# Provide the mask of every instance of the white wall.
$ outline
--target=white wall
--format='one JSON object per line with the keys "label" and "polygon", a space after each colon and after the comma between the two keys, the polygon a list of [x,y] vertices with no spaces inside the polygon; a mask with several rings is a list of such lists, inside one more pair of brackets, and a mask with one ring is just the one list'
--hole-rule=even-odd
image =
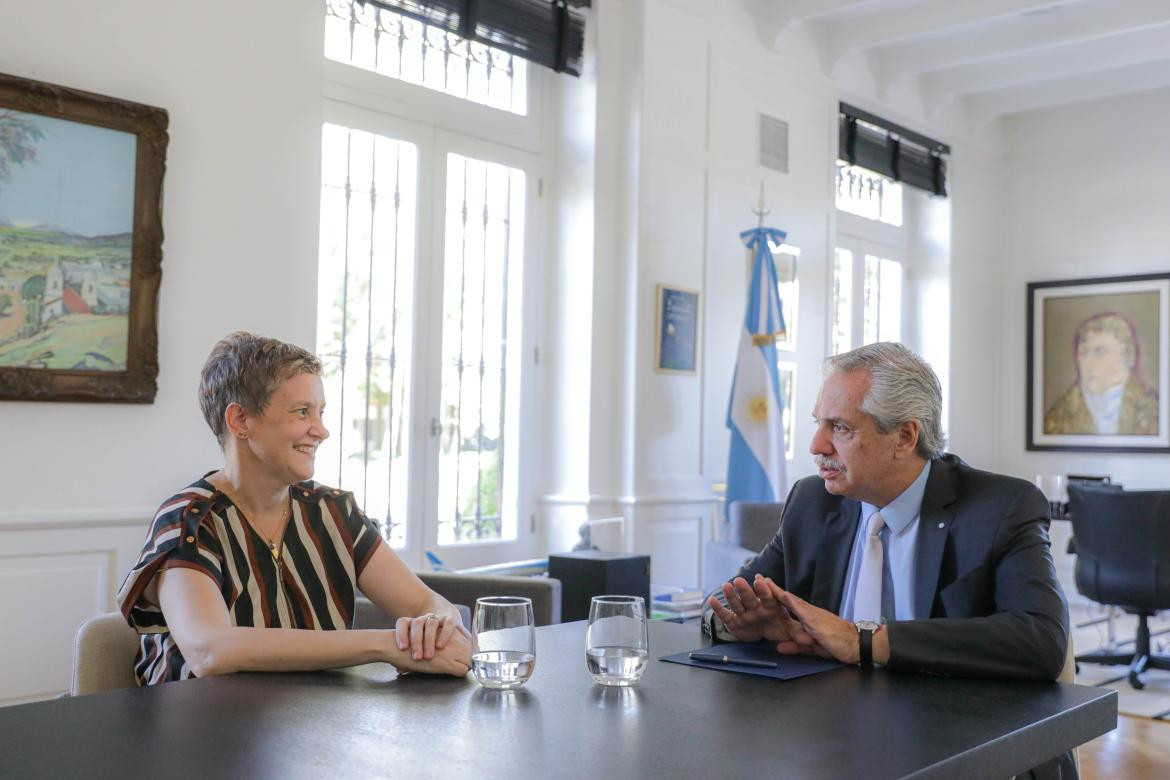
{"label": "white wall", "polygon": [[93,514],[152,512],[162,496],[216,466],[219,453],[199,413],[195,393],[199,369],[214,341],[233,329],[253,329],[310,346],[314,346],[320,128],[321,10],[315,3],[258,2],[240,3],[217,0],[196,4],[95,3],[67,0],[42,13],[31,13],[26,3],[6,0],[0,32],[0,70],[164,108],[170,113],[170,140],[164,184],[162,285],[159,298],[159,391],[154,405],[2,403],[0,413],[6,438],[21,445],[0,450],[0,471],[8,485],[21,487],[7,493],[3,514],[24,516],[79,507]]}
{"label": "white wall", "polygon": [[[708,482],[725,482],[729,443],[726,415],[739,335],[742,327],[750,269],[748,255],[738,234],[758,223],[751,209],[756,207],[760,182],[764,182],[767,216],[764,224],[787,231],[787,242],[800,248],[796,351],[783,357],[798,362],[795,397],[795,458],[787,470],[790,482],[813,471],[806,449],[812,432],[809,415],[820,379],[819,365],[827,350],[828,331],[825,316],[831,272],[833,192],[838,94],[819,70],[818,60],[800,37],[785,37],[776,47],[780,54],[764,50],[745,21],[722,28],[713,45],[712,98],[710,125],[710,190],[708,200],[706,347],[703,446],[703,470]],[[758,115],[763,113],[789,123],[789,169],[786,175],[757,165]]]}
{"label": "white wall", "polygon": [[[954,395],[953,408],[973,400],[977,416],[955,421],[952,442],[961,453],[969,442],[976,463],[990,467],[996,438],[985,433],[995,393],[969,390],[986,379],[986,369],[975,361],[948,361],[954,347],[985,346],[976,335],[989,304],[999,306],[999,288],[979,263],[982,254],[998,260],[996,177],[983,174],[998,164],[998,139],[993,131],[970,147],[960,111],[929,122],[913,89],[878,97],[865,61],[844,63],[831,80],[824,72],[816,44],[798,29],[789,29],[768,49],[760,42],[753,19],[736,0],[713,4],[694,0],[599,0],[595,5],[597,51],[606,58],[599,68],[591,127],[595,134],[594,275],[577,289],[592,297],[592,332],[582,342],[591,365],[589,408],[551,420],[556,430],[572,432],[589,415],[589,451],[549,435],[553,477],[545,504],[550,524],[619,512],[628,519],[627,548],[652,554],[655,581],[696,584],[702,540],[709,536],[716,506],[710,485],[725,481],[728,446],[726,408],[748,279],[748,261],[738,233],[756,222],[751,210],[764,180],[771,225],[788,230],[789,240],[801,248],[795,460],[789,466],[790,481],[814,471],[805,446],[812,432],[807,412],[814,400],[827,341],[826,307],[835,221],[833,190],[838,101],[846,99],[955,145],[952,192],[962,186],[963,196],[921,204],[910,213],[920,229],[910,248],[919,270],[909,280],[915,327],[907,337],[933,361]],[[701,374],[692,378],[653,372],[655,287],[661,282],[701,290]],[[761,112],[786,120],[790,127],[789,172],[783,175],[756,165],[757,115]],[[957,264],[964,264],[963,281],[980,281],[957,292],[951,281]],[[952,251],[950,229],[963,239]],[[574,285],[566,284],[556,294],[570,295]],[[585,398],[581,387],[568,395]]]}
{"label": "white wall", "polygon": [[950,449],[978,468],[1000,470],[1000,447],[1004,435],[1003,428],[994,422],[1001,419],[1002,357],[998,348],[1003,330],[1002,274],[1009,261],[1003,249],[1005,242],[1005,168],[993,133],[980,134],[954,146],[950,161],[949,185],[952,214],[950,381],[947,415]]}
{"label": "white wall", "polygon": [[[709,61],[709,106],[704,126],[679,115],[681,99],[662,118],[667,131],[652,144],[657,156],[672,154],[692,169],[705,173],[705,187],[691,198],[705,210],[706,255],[668,251],[660,270],[670,279],[688,274],[690,263],[704,263],[704,365],[701,424],[687,427],[703,446],[701,472],[707,486],[725,478],[728,440],[724,420],[734,361],[734,344],[741,321],[748,278],[747,259],[737,234],[754,223],[753,208],[762,179],[771,211],[767,223],[788,231],[788,241],[802,248],[799,283],[795,456],[789,467],[789,481],[814,472],[807,448],[812,429],[808,413],[820,382],[820,364],[828,349],[827,303],[837,218],[833,203],[833,171],[837,153],[837,107],[842,100],[857,104],[952,144],[950,200],[914,196],[907,212],[913,273],[908,278],[911,326],[903,337],[931,361],[955,396],[947,409],[957,408],[979,367],[968,361],[950,362],[956,338],[963,347],[989,300],[998,302],[998,286],[955,288],[952,276],[985,278],[977,253],[998,258],[994,192],[1000,183],[991,175],[979,175],[998,166],[999,140],[994,130],[976,135],[967,131],[961,110],[931,120],[922,109],[920,97],[912,90],[879,97],[865,61],[843,63],[831,80],[822,70],[818,49],[799,29],[788,29],[769,50],[759,43],[752,20],[733,2],[716,7],[679,0],[651,5],[665,15],[706,14],[702,40],[676,42],[674,51],[692,51],[686,65],[659,49],[662,67],[683,71],[680,81],[692,102],[704,93],[700,69],[705,40]],[[789,122],[789,172],[784,174],[759,167],[756,161],[756,121],[762,112]],[[994,449],[980,438],[986,425],[971,426],[953,412],[948,426],[956,450],[969,446],[985,464]],[[642,216],[686,232],[692,216],[686,209],[649,199]],[[688,191],[668,180],[663,189],[677,199]],[[703,147],[686,146],[683,135],[706,139]],[[648,109],[647,126],[655,120]]]}
{"label": "white wall", "polygon": [[[1170,194],[1161,175],[1170,165],[1170,140],[1163,129],[1170,123],[1170,91],[1162,90],[1019,115],[1004,122],[1005,139],[1009,149],[1004,168],[1003,256],[995,284],[999,289],[999,306],[990,310],[991,344],[999,344],[997,377],[978,384],[997,399],[993,418],[1002,422],[987,429],[998,431],[996,469],[1030,479],[1041,473],[1106,474],[1130,488],[1170,487],[1170,454],[1031,452],[1025,448],[1026,361],[1026,286],[1029,282],[1170,272]],[[1054,558],[1068,597],[1078,600],[1072,573],[1075,558],[1065,552],[1070,529],[1067,523],[1052,524]]]}
{"label": "white wall", "polygon": [[1027,282],[1170,272],[1170,193],[1161,174],[1170,166],[1170,139],[1164,131],[1170,120],[1170,91],[1165,90],[1016,116],[1004,123],[1010,150],[1007,160],[1005,193],[1009,196],[1004,268],[1000,283],[1003,313],[1001,405],[1004,434],[998,451],[1003,470],[1030,478],[1037,473],[1078,473],[1107,474],[1130,487],[1164,487],[1170,484],[1170,455],[1031,452],[1025,450],[1026,334],[1026,286]]}
{"label": "white wall", "polygon": [[69,0],[34,7],[20,0],[0,0],[0,71],[164,108],[170,113],[170,140],[164,184],[162,285],[159,300],[159,392],[153,405],[0,403],[0,481],[5,499],[0,511],[0,620],[4,636],[27,640],[0,643],[0,703],[60,691],[68,678],[71,638],[81,617],[113,608],[113,594],[137,554],[149,519],[161,499],[218,465],[219,452],[199,413],[195,392],[200,366],[216,339],[235,329],[251,329],[308,346],[314,346],[323,20],[320,3],[255,0],[245,3],[211,0],[194,4]]}

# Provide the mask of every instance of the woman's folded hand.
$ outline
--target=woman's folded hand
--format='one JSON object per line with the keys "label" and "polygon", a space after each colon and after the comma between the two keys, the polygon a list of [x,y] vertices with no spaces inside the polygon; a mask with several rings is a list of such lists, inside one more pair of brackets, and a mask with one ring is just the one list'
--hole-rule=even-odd
{"label": "woman's folded hand", "polygon": [[457,634],[469,639],[469,635],[458,613],[453,608],[449,614],[428,613],[415,617],[401,617],[396,622],[396,644],[398,649],[409,653],[414,660],[430,660],[436,651],[444,648]]}
{"label": "woman's folded hand", "polygon": [[[395,646],[389,660],[400,673],[413,672],[436,674],[446,674],[461,677],[469,673],[471,662],[470,655],[471,643],[466,629],[460,624],[457,629],[452,630],[448,640],[443,647],[431,646],[429,654],[416,655],[411,647],[401,648],[401,630],[397,631]],[[404,621],[419,620],[404,618],[399,621],[399,626]]]}

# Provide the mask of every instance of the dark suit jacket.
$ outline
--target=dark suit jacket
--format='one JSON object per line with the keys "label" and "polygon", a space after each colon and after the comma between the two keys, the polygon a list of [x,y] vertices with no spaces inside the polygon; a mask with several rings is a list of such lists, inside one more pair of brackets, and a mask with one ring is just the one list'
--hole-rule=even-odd
{"label": "dark suit jacket", "polygon": [[[917,532],[915,613],[920,619],[889,622],[890,669],[952,675],[1055,681],[1064,665],[1069,624],[1067,604],[1056,577],[1048,539],[1049,506],[1041,491],[1026,481],[974,469],[950,454],[935,459],[926,485]],[[859,501],[828,494],[820,477],[800,479],[788,496],[779,530],[771,542],[738,573],[750,582],[757,572],[774,579],[779,585],[817,606],[838,613],[860,512]]]}

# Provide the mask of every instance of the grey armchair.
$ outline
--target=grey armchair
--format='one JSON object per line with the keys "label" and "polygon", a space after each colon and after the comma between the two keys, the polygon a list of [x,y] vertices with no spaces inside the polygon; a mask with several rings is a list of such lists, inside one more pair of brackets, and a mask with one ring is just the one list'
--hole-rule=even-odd
{"label": "grey armchair", "polygon": [[[520,596],[532,599],[536,626],[561,623],[561,582],[556,578],[526,577],[503,575],[473,575],[443,572],[419,572],[418,575],[426,585],[455,605],[464,607],[461,611],[465,626],[470,627],[470,609],[478,598],[484,596]],[[386,614],[363,596],[358,596],[355,618],[355,628],[393,628],[395,618]]]}
{"label": "grey armchair", "polygon": [[743,564],[755,557],[774,536],[779,527],[784,507],[784,502],[755,502],[735,501],[729,507],[729,517],[724,540],[705,542],[703,550],[703,591],[711,592],[736,573]]}

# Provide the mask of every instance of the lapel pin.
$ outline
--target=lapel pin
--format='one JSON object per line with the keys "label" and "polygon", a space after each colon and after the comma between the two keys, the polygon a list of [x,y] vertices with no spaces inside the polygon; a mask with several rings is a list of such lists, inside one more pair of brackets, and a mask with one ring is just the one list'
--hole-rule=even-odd
{"label": "lapel pin", "polygon": [[940,529],[943,529],[945,526],[945,524],[940,522],[938,525],[939,530]]}

